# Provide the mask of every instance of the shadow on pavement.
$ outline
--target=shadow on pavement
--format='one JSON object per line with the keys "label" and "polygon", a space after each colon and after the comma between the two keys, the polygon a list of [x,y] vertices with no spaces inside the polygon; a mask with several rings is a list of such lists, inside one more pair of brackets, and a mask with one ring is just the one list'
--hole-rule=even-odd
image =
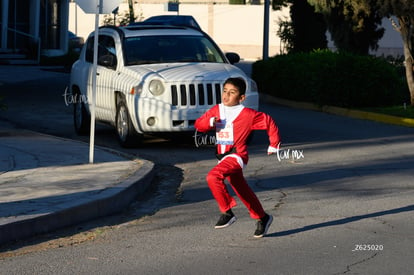
{"label": "shadow on pavement", "polygon": [[341,225],[362,220],[372,218],[388,215],[396,214],[406,212],[414,211],[414,205],[409,205],[404,207],[388,210],[361,215],[340,219],[321,223],[310,225],[305,226],[301,228],[293,229],[266,235],[266,237],[279,237],[291,235],[303,232],[310,231],[315,229],[327,227]]}

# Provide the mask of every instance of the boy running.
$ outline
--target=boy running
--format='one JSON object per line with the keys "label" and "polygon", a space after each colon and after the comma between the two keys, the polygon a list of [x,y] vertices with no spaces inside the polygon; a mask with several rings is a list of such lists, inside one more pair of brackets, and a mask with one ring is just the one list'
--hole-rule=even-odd
{"label": "boy running", "polygon": [[272,117],[267,114],[246,107],[241,104],[245,99],[246,85],[245,81],[240,78],[228,78],[224,84],[222,96],[222,103],[214,106],[199,118],[195,121],[195,128],[201,132],[206,132],[215,129],[216,133],[216,155],[219,160],[218,164],[209,172],[206,178],[209,187],[218,204],[219,209],[222,214],[214,228],[223,228],[227,227],[236,221],[236,216],[232,213],[232,208],[236,206],[236,201],[229,193],[223,180],[227,179],[237,195],[247,208],[251,217],[257,220],[257,227],[254,233],[254,237],[259,238],[264,236],[272,222],[273,217],[265,212],[259,200],[247,183],[243,175],[243,167],[248,163],[247,140],[253,130],[266,130],[269,137],[270,145],[268,148],[268,155],[276,153],[280,143],[279,131],[277,126]]}

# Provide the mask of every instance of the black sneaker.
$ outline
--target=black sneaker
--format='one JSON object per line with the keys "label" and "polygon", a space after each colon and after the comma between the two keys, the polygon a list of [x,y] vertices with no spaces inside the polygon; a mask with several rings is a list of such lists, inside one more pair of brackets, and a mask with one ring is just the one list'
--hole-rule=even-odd
{"label": "black sneaker", "polygon": [[254,234],[255,239],[256,238],[260,238],[264,236],[267,232],[273,220],[273,218],[271,215],[265,214],[265,216],[258,221],[257,224],[257,228]]}
{"label": "black sneaker", "polygon": [[236,221],[236,217],[233,213],[231,209],[225,213],[221,215],[218,221],[215,226],[216,229],[220,228],[224,228],[229,226]]}

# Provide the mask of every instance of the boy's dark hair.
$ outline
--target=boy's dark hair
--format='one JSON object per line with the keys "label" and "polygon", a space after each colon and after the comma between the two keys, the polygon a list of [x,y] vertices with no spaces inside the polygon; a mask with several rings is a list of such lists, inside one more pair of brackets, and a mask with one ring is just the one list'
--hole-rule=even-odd
{"label": "boy's dark hair", "polygon": [[223,86],[228,83],[234,85],[239,90],[240,94],[241,95],[245,95],[246,91],[246,84],[244,80],[244,79],[238,77],[236,78],[228,78],[225,82]]}

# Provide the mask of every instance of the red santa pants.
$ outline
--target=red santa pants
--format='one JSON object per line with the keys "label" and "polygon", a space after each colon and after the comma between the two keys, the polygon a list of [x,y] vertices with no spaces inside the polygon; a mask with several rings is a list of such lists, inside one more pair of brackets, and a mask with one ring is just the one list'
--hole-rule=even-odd
{"label": "red santa pants", "polygon": [[209,187],[218,204],[220,211],[224,213],[233,207],[237,204],[234,198],[229,193],[224,180],[227,179],[232,187],[236,194],[248,209],[251,218],[256,219],[262,218],[265,214],[262,205],[255,194],[249,186],[244,178],[242,169],[238,163],[236,158],[232,157],[226,157],[215,166],[208,174],[206,178]]}

